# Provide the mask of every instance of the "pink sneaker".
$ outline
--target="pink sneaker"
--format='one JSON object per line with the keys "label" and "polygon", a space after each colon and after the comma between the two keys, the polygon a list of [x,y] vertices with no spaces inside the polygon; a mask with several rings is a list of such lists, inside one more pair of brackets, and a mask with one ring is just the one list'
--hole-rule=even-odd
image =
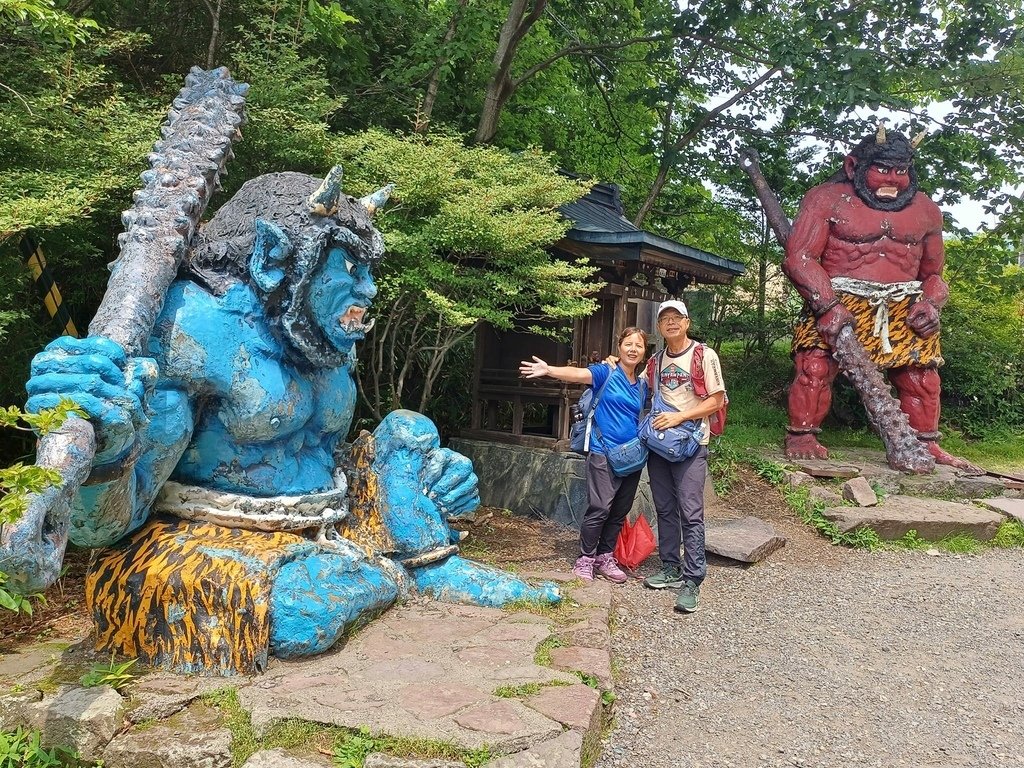
{"label": "pink sneaker", "polygon": [[571,571],[574,576],[587,581],[592,581],[594,578],[595,557],[581,556],[576,562]]}
{"label": "pink sneaker", "polygon": [[628,580],[628,576],[622,571],[611,553],[606,553],[597,556],[594,560],[594,567],[598,575],[602,576],[608,580],[617,583],[623,583]]}

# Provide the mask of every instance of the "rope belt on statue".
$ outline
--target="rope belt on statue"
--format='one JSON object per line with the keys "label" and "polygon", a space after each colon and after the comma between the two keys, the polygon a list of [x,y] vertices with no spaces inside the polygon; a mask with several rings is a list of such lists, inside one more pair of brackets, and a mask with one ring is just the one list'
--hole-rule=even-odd
{"label": "rope belt on statue", "polygon": [[922,295],[922,283],[918,281],[911,281],[891,283],[882,283],[847,277],[838,277],[831,280],[832,286],[835,291],[866,299],[871,307],[875,308],[875,316],[872,335],[881,339],[881,351],[888,355],[893,351],[889,337],[889,305],[911,296]]}

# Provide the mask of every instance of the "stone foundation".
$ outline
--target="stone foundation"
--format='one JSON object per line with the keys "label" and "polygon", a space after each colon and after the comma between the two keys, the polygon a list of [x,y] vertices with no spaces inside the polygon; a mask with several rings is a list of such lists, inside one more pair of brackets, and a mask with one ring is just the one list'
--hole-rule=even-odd
{"label": "stone foundation", "polygon": [[[587,494],[583,456],[574,452],[563,452],[499,443],[458,438],[451,441],[451,448],[472,459],[478,478],[482,505],[508,509],[519,515],[548,519],[578,529],[587,507]],[[656,516],[650,496],[650,486],[644,469],[631,515],[644,514],[655,527]]]}

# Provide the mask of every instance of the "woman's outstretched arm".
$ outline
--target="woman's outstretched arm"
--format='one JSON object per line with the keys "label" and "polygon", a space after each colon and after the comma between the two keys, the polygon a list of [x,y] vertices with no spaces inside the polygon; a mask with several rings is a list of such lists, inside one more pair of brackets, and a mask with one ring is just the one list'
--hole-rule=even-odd
{"label": "woman's outstretched arm", "polygon": [[522,378],[537,378],[548,376],[565,382],[591,385],[594,379],[589,369],[585,367],[565,366],[552,366],[534,355],[533,362],[521,361],[519,372]]}

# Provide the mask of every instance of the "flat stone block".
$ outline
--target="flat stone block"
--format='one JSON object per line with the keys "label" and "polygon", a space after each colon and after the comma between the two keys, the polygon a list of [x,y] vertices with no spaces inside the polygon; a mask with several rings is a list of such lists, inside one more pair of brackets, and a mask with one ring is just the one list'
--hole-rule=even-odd
{"label": "flat stone block", "polygon": [[900,493],[927,496],[938,496],[950,494],[954,488],[955,474],[947,467],[938,464],[934,473],[918,475],[904,474],[900,475]]}
{"label": "flat stone block", "polygon": [[801,471],[813,477],[824,478],[838,478],[842,479],[855,477],[860,474],[860,469],[852,464],[823,460],[801,460],[790,462]]}
{"label": "flat stone block", "polygon": [[225,728],[218,727],[217,715],[211,711],[201,715],[189,711],[171,721],[140,730],[131,730],[114,738],[103,753],[104,767],[114,768],[229,768],[232,764],[231,748],[232,733]]}
{"label": "flat stone block", "polygon": [[572,590],[570,594],[571,599],[583,606],[596,606],[610,611],[612,591],[609,582],[599,579],[594,580]]}
{"label": "flat stone block", "polygon": [[1000,496],[1006,488],[1005,481],[998,478],[983,475],[981,476],[957,476],[953,481],[952,485],[957,495],[967,499],[975,497],[988,496]]}
{"label": "flat stone block", "polygon": [[508,735],[514,734],[524,729],[524,724],[512,703],[506,700],[499,700],[476,706],[471,706],[453,718],[458,725],[471,730]]}
{"label": "flat stone block", "polygon": [[53,698],[45,697],[39,702],[25,705],[24,711],[28,721],[28,725],[41,731],[44,743],[72,747],[79,752],[83,760],[92,761],[100,759],[103,750],[113,738],[122,723],[121,711],[124,705],[124,699],[108,685],[89,688],[72,687],[61,689]]}
{"label": "flat stone block", "polygon": [[715,554],[743,562],[752,563],[761,561],[772,552],[785,545],[785,537],[778,535],[771,525],[755,517],[747,517],[739,519],[723,521],[709,521],[706,525],[706,549]]}
{"label": "flat stone block", "polygon": [[[323,768],[330,763],[322,761],[316,761],[309,759],[302,759],[289,755],[286,750],[280,748],[272,750],[263,750],[255,753],[243,764],[242,768]],[[369,760],[368,756],[366,763],[368,766]]]}
{"label": "flat stone block", "polygon": [[487,768],[580,768],[582,756],[582,737],[578,732],[570,730],[554,738],[517,753],[489,762]]}
{"label": "flat stone block", "polygon": [[975,503],[981,505],[1008,516],[1020,522],[1024,523],[1024,499],[993,498],[987,499],[976,499]]}
{"label": "flat stone block", "polygon": [[441,759],[420,759],[394,756],[376,752],[367,756],[364,762],[364,768],[465,768],[465,764],[460,761],[449,761]]}
{"label": "flat stone block", "polygon": [[803,471],[784,471],[784,478],[791,488],[793,488],[809,484],[814,482],[812,476]]}
{"label": "flat stone block", "polygon": [[555,648],[551,650],[552,666],[556,669],[571,672],[577,671],[591,675],[599,681],[603,689],[607,690],[611,689],[613,684],[611,669],[610,653],[603,650],[573,646],[574,647]]}
{"label": "flat stone block", "polygon": [[855,477],[845,482],[843,486],[843,491],[842,495],[845,500],[850,501],[861,507],[868,507],[878,505],[878,497],[868,480],[863,477]]}
{"label": "flat stone block", "polygon": [[809,490],[810,499],[820,501],[826,504],[837,504],[842,502],[842,497],[837,493],[829,488],[818,485],[812,485]]}
{"label": "flat stone block", "polygon": [[529,707],[554,720],[572,729],[585,733],[591,730],[599,730],[601,723],[601,693],[583,683],[569,686],[552,686],[546,687],[536,694],[525,699],[524,703]]}
{"label": "flat stone block", "polygon": [[915,530],[920,537],[927,540],[937,541],[955,534],[968,534],[981,541],[993,538],[1003,518],[1000,514],[974,506],[935,499],[895,495],[887,497],[881,505],[869,508],[840,507],[826,509],[824,515],[845,533],[861,527],[872,528],[884,540],[899,539],[911,530]]}
{"label": "flat stone block", "polygon": [[401,690],[400,699],[402,708],[420,719],[432,720],[452,714],[470,705],[489,698],[487,693],[473,687],[456,684],[423,683],[410,685]]}

